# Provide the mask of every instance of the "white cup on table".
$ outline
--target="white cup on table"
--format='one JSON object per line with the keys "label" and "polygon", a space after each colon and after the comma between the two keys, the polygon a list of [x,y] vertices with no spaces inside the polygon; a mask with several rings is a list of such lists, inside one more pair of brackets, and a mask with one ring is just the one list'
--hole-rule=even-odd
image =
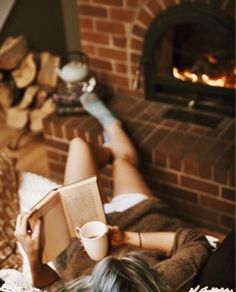
{"label": "white cup on table", "polygon": [[107,235],[108,230],[107,225],[100,221],[91,221],[78,228],[79,227],[76,228],[77,234],[77,235],[80,239],[81,240],[85,250],[90,258],[95,261],[99,261],[100,260],[107,255],[109,245],[108,238],[108,233]]}

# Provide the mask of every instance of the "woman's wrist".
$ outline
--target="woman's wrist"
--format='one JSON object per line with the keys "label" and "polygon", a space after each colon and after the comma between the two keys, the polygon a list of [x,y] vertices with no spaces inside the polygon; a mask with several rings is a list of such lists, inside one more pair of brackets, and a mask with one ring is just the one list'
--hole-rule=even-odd
{"label": "woman's wrist", "polygon": [[122,244],[127,245],[133,246],[136,247],[142,247],[142,240],[141,233],[137,232],[124,232],[124,238],[122,242]]}
{"label": "woman's wrist", "polygon": [[42,264],[41,257],[37,254],[33,253],[33,254],[28,253],[30,254],[27,254],[29,263],[32,268],[39,266],[43,265]]}

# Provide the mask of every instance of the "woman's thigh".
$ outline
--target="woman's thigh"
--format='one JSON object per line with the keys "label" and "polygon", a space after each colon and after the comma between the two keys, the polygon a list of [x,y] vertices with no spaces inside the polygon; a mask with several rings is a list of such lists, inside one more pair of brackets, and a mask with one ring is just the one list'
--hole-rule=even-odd
{"label": "woman's thigh", "polygon": [[113,167],[113,197],[121,194],[132,193],[138,193],[143,194],[149,196],[153,196],[152,192],[135,166],[127,160],[122,158],[121,158],[114,160]]}

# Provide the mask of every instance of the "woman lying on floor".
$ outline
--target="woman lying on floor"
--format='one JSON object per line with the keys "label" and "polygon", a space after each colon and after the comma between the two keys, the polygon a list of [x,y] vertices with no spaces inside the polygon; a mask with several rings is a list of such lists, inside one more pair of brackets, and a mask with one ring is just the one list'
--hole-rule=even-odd
{"label": "woman lying on floor", "polygon": [[[120,123],[96,96],[92,94],[83,96],[81,101],[86,110],[97,118],[103,126],[110,143],[104,147],[92,146],[79,138],[73,139],[70,144],[65,174],[65,184],[84,179],[98,174],[99,169],[112,162],[113,188],[113,198],[111,202],[103,204],[108,222],[110,226],[110,241],[111,245],[108,256],[95,265],[82,250],[79,242],[76,238],[67,249],[55,260],[55,265],[61,277],[47,265],[41,264],[40,251],[40,222],[39,220],[31,233],[27,233],[27,224],[30,214],[20,214],[17,219],[15,235],[27,254],[32,274],[33,286],[50,291],[102,291],[106,292],[115,291],[127,292],[134,291],[147,291],[151,292],[158,291],[188,291],[193,285],[200,270],[211,252],[211,248],[206,238],[190,229],[182,228],[179,220],[173,217],[170,209],[162,202],[153,196],[151,191],[144,181],[137,169],[138,157],[133,145],[122,128]],[[28,285],[21,280],[21,286]],[[137,252],[127,252],[127,247],[131,250]],[[8,285],[7,280],[3,287]],[[14,291],[8,289],[1,291]]]}

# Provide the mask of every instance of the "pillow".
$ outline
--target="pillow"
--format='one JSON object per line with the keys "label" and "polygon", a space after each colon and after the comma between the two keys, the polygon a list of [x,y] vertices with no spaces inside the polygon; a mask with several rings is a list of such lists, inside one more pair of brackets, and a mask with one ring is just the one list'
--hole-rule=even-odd
{"label": "pillow", "polygon": [[16,241],[14,234],[15,227],[16,217],[19,212],[18,187],[18,178],[14,159],[10,158],[4,154],[0,154],[0,219],[1,217],[0,224],[0,269],[7,268],[13,268],[18,269],[22,266],[22,261],[20,256],[17,250],[17,246]]}

